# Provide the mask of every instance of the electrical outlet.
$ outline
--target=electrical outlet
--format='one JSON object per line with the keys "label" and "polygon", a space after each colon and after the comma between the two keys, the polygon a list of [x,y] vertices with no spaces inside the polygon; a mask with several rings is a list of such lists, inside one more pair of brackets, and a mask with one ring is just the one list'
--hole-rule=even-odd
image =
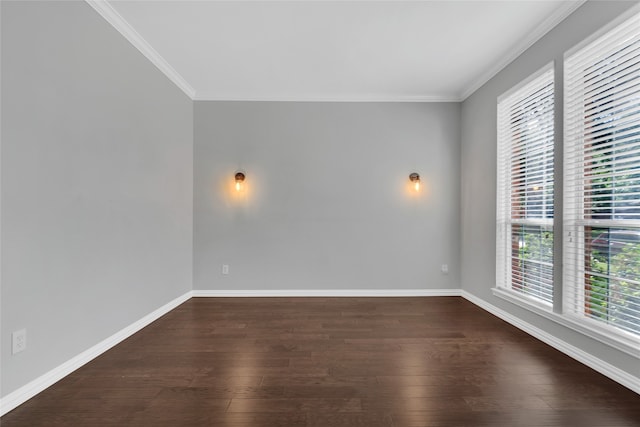
{"label": "electrical outlet", "polygon": [[442,273],[446,275],[447,274],[449,273],[449,269],[448,264],[442,264],[441,269]]}
{"label": "electrical outlet", "polygon": [[224,275],[228,275],[229,273],[229,265],[227,264],[223,264],[222,267],[222,274]]}
{"label": "electrical outlet", "polygon": [[25,350],[26,348],[26,329],[22,329],[12,333],[12,354],[15,354]]}

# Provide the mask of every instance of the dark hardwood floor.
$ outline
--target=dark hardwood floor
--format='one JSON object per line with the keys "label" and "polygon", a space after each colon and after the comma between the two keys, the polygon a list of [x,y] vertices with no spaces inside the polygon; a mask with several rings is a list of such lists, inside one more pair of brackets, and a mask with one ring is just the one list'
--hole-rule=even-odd
{"label": "dark hardwood floor", "polygon": [[595,427],[640,426],[640,396],[612,381],[458,297],[419,298],[193,298],[0,419],[2,427],[23,426],[245,426],[258,427],[407,426],[530,426]]}

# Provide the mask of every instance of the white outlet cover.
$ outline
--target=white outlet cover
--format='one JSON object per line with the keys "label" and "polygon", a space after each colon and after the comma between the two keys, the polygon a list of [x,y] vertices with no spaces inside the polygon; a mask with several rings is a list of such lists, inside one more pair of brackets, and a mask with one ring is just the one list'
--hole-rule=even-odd
{"label": "white outlet cover", "polygon": [[12,354],[15,354],[25,350],[26,348],[26,329],[22,329],[12,333]]}

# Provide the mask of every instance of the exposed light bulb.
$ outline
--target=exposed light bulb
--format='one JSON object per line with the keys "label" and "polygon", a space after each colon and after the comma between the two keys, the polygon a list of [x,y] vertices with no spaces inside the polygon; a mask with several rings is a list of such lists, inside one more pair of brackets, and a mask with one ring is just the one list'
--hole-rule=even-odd
{"label": "exposed light bulb", "polygon": [[235,187],[238,192],[242,190],[242,186],[245,179],[245,174],[241,172],[237,172],[235,175]]}
{"label": "exposed light bulb", "polygon": [[415,191],[419,191],[420,189],[420,178],[419,174],[414,172],[409,175],[409,178],[410,180],[413,184]]}

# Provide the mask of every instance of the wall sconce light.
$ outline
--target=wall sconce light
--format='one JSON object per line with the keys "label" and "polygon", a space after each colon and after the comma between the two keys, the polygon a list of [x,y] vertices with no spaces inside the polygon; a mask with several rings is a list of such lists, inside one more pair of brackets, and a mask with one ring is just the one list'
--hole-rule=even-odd
{"label": "wall sconce light", "polygon": [[242,172],[237,172],[235,175],[235,185],[236,191],[241,191],[243,182],[244,182],[245,178],[245,174]]}
{"label": "wall sconce light", "polygon": [[416,191],[419,191],[420,189],[420,178],[419,174],[414,172],[415,173],[411,173],[409,176],[410,181],[412,182]]}

